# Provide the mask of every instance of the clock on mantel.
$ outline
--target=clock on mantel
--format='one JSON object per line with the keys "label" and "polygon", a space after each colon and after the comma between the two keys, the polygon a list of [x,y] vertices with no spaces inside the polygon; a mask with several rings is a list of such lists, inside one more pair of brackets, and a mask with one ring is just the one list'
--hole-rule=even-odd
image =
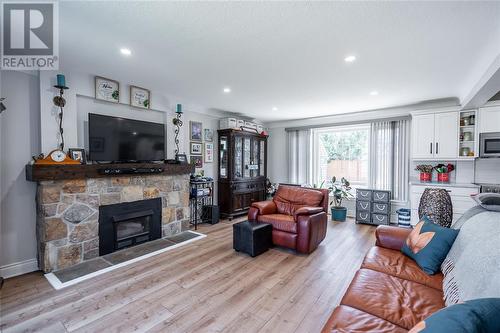
{"label": "clock on mantel", "polygon": [[69,157],[65,152],[59,149],[55,149],[49,153],[47,157],[40,159],[39,159],[35,161],[35,165],[61,165],[76,164],[80,164],[80,161],[74,160]]}

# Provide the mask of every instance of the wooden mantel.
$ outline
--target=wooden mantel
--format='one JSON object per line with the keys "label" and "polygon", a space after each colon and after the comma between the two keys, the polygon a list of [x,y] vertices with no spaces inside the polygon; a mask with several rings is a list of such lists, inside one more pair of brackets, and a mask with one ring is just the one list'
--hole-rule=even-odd
{"label": "wooden mantel", "polygon": [[[166,175],[189,174],[194,172],[194,165],[188,164],[174,164],[152,163],[115,163],[111,164],[93,164],[71,165],[41,165],[27,164],[25,169],[26,171],[26,180],[36,182],[40,181],[78,179],[94,178],[113,177],[143,175]],[[104,169],[133,169],[131,168],[142,169],[154,168],[155,169],[162,168],[164,171],[157,173],[136,173],[114,174],[105,174]]]}

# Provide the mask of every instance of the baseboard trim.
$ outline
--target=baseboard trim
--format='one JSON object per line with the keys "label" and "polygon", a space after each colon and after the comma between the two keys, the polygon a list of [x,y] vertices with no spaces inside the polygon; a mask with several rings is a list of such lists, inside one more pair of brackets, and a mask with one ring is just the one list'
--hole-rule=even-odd
{"label": "baseboard trim", "polygon": [[4,278],[8,278],[28,273],[39,270],[38,263],[37,259],[30,259],[23,261],[19,262],[10,264],[0,267],[0,276]]}

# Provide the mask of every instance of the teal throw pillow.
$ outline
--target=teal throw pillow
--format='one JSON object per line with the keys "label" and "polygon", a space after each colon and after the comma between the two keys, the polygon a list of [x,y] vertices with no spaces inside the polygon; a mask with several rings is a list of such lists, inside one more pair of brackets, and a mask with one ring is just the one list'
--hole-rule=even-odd
{"label": "teal throw pillow", "polygon": [[424,217],[415,227],[408,236],[401,250],[405,255],[413,259],[425,273],[432,275],[439,272],[441,265],[452,246],[458,234],[459,230],[445,228],[431,222],[428,218]]}

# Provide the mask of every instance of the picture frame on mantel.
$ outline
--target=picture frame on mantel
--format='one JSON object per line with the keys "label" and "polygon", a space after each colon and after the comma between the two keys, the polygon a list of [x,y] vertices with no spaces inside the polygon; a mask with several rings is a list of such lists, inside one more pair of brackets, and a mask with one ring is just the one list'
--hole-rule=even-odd
{"label": "picture frame on mantel", "polygon": [[193,141],[202,141],[203,137],[203,127],[201,122],[191,121],[189,122],[190,126],[190,140]]}
{"label": "picture frame on mantel", "polygon": [[69,148],[68,153],[71,159],[79,161],[82,164],[86,164],[87,160],[86,159],[86,153],[85,149],[81,148]]}
{"label": "picture frame on mantel", "polygon": [[151,101],[151,94],[150,90],[136,86],[132,85],[130,85],[130,104],[131,106],[143,109],[150,109]]}
{"label": "picture frame on mantel", "polygon": [[120,85],[118,81],[106,78],[99,76],[95,76],[95,99],[115,103],[119,103],[119,97]]}

